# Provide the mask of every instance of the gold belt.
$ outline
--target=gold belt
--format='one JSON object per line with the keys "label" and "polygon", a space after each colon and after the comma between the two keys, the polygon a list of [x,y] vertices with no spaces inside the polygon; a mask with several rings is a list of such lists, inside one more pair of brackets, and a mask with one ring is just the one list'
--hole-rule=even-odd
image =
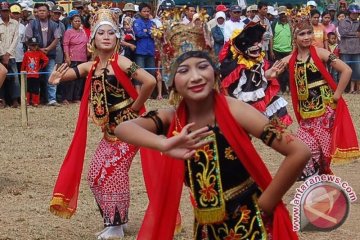
{"label": "gold belt", "polygon": [[308,89],[320,86],[325,84],[328,82],[325,80],[321,80],[308,84],[308,88],[310,88]]}
{"label": "gold belt", "polygon": [[246,191],[251,186],[254,184],[254,180],[253,179],[249,177],[249,178],[239,185],[233,188],[229,189],[225,191],[224,192],[224,198],[226,201],[230,200],[235,197]]}
{"label": "gold belt", "polygon": [[113,112],[124,108],[128,106],[133,103],[133,100],[130,98],[129,98],[125,100],[112,106],[109,108],[109,112]]}

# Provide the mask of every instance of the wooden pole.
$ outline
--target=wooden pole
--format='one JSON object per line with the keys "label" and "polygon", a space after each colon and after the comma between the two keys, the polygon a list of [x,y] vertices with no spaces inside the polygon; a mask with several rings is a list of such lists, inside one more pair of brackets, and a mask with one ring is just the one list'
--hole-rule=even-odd
{"label": "wooden pole", "polygon": [[21,71],[20,79],[21,81],[21,113],[22,127],[27,127],[28,125],[28,120],[27,105],[26,92],[27,86],[27,80],[26,82],[27,76],[25,71]]}

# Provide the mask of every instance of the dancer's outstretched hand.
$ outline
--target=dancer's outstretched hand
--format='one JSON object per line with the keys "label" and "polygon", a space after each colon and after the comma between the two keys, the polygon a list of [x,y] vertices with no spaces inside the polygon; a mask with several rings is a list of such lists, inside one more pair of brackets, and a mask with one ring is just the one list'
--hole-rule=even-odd
{"label": "dancer's outstretched hand", "polygon": [[64,63],[59,66],[60,67],[55,66],[54,70],[51,74],[49,78],[48,82],[53,85],[56,85],[60,83],[61,79],[66,72],[69,68],[70,67],[66,64],[68,63]]}
{"label": "dancer's outstretched hand", "polygon": [[213,132],[207,127],[204,127],[194,131],[190,132],[189,129],[196,123],[190,123],[185,126],[181,131],[172,137],[164,139],[164,146],[163,151],[165,154],[175,158],[182,159],[188,159],[194,154],[196,149],[201,147],[209,142],[209,140],[203,140]]}
{"label": "dancer's outstretched hand", "polygon": [[271,78],[275,78],[285,70],[286,65],[287,64],[280,60],[278,61],[276,61],[271,68],[266,71],[266,77]]}

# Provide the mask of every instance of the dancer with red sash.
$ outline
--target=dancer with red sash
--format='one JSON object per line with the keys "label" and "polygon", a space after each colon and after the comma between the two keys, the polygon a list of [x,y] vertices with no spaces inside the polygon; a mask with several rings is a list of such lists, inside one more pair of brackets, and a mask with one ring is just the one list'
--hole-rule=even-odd
{"label": "dancer with red sash", "polygon": [[[312,153],[312,157],[306,166],[300,179],[303,180],[315,174],[333,174],[330,166],[332,162],[344,162],[360,157],[359,147],[355,129],[347,106],[345,102],[341,96],[345,89],[351,77],[351,68],[332,53],[322,48],[313,47],[311,43],[314,34],[313,28],[309,20],[309,16],[307,11],[304,9],[300,11],[303,15],[293,24],[293,37],[295,45],[295,49],[293,53],[281,60],[288,65],[290,76],[290,89],[294,112],[299,123],[299,129],[296,134],[302,141],[308,145]],[[339,85],[337,85],[326,68],[326,63],[340,73]]]}
{"label": "dancer with red sash", "polygon": [[[93,121],[102,128],[104,135],[91,161],[87,178],[104,220],[104,230],[98,234],[98,239],[110,239],[124,237],[123,226],[128,220],[128,210],[130,202],[130,193],[128,172],[132,161],[139,148],[133,145],[120,141],[114,134],[114,130],[119,123],[137,118],[139,113],[144,112],[144,104],[150,95],[156,83],[154,77],[123,56],[119,56],[118,52],[120,41],[120,34],[116,19],[110,10],[102,9],[94,15],[91,38],[91,45],[94,56],[94,61],[84,63],[70,69],[65,63],[52,73],[49,80],[50,84],[57,84],[61,81],[75,80],[87,76],[84,92],[81,102],[79,116],[74,136],[61,168],[54,190],[50,208],[51,212],[61,217],[70,218],[74,213],[76,209],[87,138],[88,104],[89,100]],[[132,77],[140,81],[142,86],[139,96],[130,82]]]}
{"label": "dancer with red sash", "polygon": [[[152,158],[152,167],[157,179],[153,179],[152,183],[157,184],[157,188],[148,188],[149,204],[138,236],[139,240],[169,240],[173,237],[182,188],[184,181],[189,189],[195,216],[193,239],[231,239],[243,237],[250,239],[297,239],[297,235],[293,231],[289,214],[281,198],[297,179],[310,156],[310,152],[307,146],[286,131],[278,121],[270,121],[262,114],[249,105],[232,97],[226,97],[218,92],[218,74],[214,55],[209,48],[202,28],[178,24],[172,27],[166,35],[172,54],[171,62],[170,84],[172,91],[170,99],[176,109],[163,109],[146,113],[139,118],[119,124],[115,131],[116,136],[128,143],[157,150],[159,158]],[[249,135],[262,139],[265,143],[284,155],[285,159],[273,179],[251,142]],[[280,69],[274,69],[273,74]]]}

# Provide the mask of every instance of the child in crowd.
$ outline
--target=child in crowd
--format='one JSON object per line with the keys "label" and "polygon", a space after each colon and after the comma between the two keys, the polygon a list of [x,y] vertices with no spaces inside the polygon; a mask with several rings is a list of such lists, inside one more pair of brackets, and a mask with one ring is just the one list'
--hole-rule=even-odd
{"label": "child in crowd", "polygon": [[131,60],[131,61],[135,61],[135,52],[136,44],[135,35],[132,28],[131,20],[129,17],[125,17],[123,24],[123,28],[122,28],[124,36],[122,41],[121,44],[124,49],[124,56]]}
{"label": "child in crowd", "polygon": [[39,95],[40,91],[39,70],[43,68],[47,65],[49,60],[47,56],[43,52],[39,50],[39,41],[34,37],[29,39],[27,43],[28,47],[28,51],[24,53],[24,58],[21,67],[21,71],[27,71],[27,90],[26,97],[28,106],[30,103],[35,107],[39,106],[40,99]]}
{"label": "child in crowd", "polygon": [[[327,34],[328,42],[328,50],[332,53],[337,57],[339,58],[340,56],[340,50],[338,44],[336,33],[332,32],[330,32]],[[332,76],[335,81],[338,82],[338,73],[329,63],[328,65],[328,69]]]}

